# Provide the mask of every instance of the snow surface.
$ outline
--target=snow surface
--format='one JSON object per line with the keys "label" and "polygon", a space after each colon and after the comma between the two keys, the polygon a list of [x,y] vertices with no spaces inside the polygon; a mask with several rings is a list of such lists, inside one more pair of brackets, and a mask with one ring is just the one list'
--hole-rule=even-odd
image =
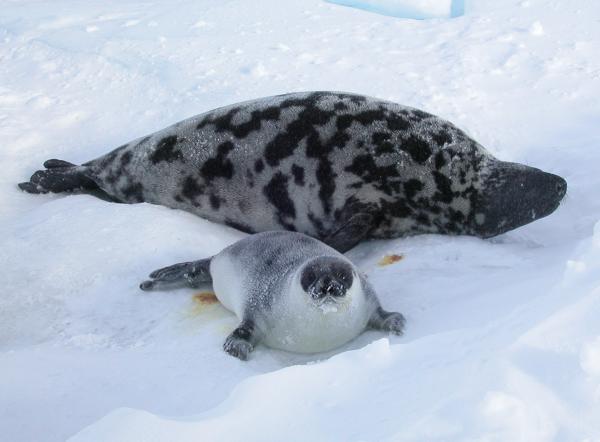
{"label": "snow surface", "polygon": [[[598,440],[600,436],[600,168],[600,29],[598,1],[488,0],[466,1],[464,17],[415,21],[379,15],[318,0],[261,2],[190,0],[144,1],[0,1],[0,435],[6,441],[207,440]],[[559,210],[547,218],[491,240],[432,235],[363,244],[348,254],[369,276],[386,307],[403,312],[409,319],[404,337],[386,337],[371,331],[337,351],[307,357],[259,347],[246,364],[228,356],[220,349],[224,339],[237,323],[233,315],[190,290],[144,293],[136,287],[152,269],[175,262],[209,256],[244,235],[176,210],[156,206],[111,204],[88,196],[28,195],[15,188],[49,157],[84,162],[129,140],[205,110],[246,99],[292,91],[329,89],[362,93],[422,108],[456,122],[501,159],[527,163],[566,177],[570,190]],[[386,253],[405,258],[387,267],[376,265]]]}

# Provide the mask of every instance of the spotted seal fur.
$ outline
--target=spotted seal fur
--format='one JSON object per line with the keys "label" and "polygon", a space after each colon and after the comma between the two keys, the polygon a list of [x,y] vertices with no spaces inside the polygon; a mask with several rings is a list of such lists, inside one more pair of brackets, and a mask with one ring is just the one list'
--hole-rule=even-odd
{"label": "spotted seal fur", "polygon": [[125,144],[105,155],[79,166],[60,160],[50,160],[26,182],[18,186],[30,193],[61,192],[79,189],[104,192],[107,198],[124,203],[148,202],[191,212],[212,221],[226,224],[246,232],[257,232],[282,229],[301,232],[322,240],[340,251],[347,250],[366,238],[389,238],[420,233],[462,234],[491,237],[544,217],[556,209],[566,192],[566,181],[560,177],[532,167],[501,161],[451,123],[424,111],[361,95],[333,92],[303,92],[263,98],[223,107],[182,121],[165,129]]}

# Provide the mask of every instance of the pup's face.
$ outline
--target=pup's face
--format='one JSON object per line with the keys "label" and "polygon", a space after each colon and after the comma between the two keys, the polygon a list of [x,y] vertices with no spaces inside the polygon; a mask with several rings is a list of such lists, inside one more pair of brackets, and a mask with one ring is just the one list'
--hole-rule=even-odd
{"label": "pup's face", "polygon": [[312,261],[304,267],[301,274],[300,281],[302,288],[310,297],[312,301],[319,305],[333,303],[343,302],[347,296],[349,290],[353,283],[354,278],[352,266],[340,259],[329,257],[322,257]]}

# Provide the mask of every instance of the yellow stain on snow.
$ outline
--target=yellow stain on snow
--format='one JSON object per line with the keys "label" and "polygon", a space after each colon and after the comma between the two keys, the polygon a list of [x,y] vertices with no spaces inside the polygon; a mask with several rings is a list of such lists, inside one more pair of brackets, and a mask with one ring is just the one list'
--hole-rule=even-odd
{"label": "yellow stain on snow", "polygon": [[[197,333],[202,330],[206,330],[205,326],[208,326],[219,334],[223,334],[223,320],[228,325],[231,319],[235,321],[235,316],[221,305],[214,293],[210,291],[205,291],[192,294],[190,305],[182,312],[185,319],[180,325],[187,333]],[[228,333],[231,332],[231,324]]]}
{"label": "yellow stain on snow", "polygon": [[196,316],[209,311],[214,310],[215,306],[220,304],[217,298],[213,292],[206,291],[208,292],[201,292],[197,293],[192,296],[192,303],[190,311],[190,316]]}
{"label": "yellow stain on snow", "polygon": [[388,255],[385,255],[382,259],[378,261],[377,265],[381,266],[381,267],[390,265],[400,261],[404,259],[404,255],[400,254],[392,254]]}

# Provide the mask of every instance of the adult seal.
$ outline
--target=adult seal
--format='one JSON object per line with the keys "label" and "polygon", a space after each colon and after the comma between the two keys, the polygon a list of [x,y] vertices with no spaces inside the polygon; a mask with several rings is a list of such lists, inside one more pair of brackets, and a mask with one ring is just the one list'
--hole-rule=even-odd
{"label": "adult seal", "polygon": [[462,234],[490,238],[548,215],[556,209],[566,192],[567,184],[561,177],[527,166],[498,160],[454,125],[429,113],[390,102],[353,94],[330,92],[304,92],[258,99],[217,109],[182,121],[163,130],[128,143],[103,156],[79,166],[60,160],[49,160],[44,163],[46,169],[35,172],[29,181],[18,185],[29,193],[61,192],[79,189],[104,192],[109,199],[126,203],[148,202],[188,211],[212,221],[226,224],[247,232],[282,230],[298,231],[320,239],[340,251],[346,251],[365,238],[389,238],[420,233]]}
{"label": "adult seal", "polygon": [[368,328],[401,334],[406,320],[400,313],[384,311],[374,290],[364,277],[348,259],[334,249],[311,237],[296,232],[274,231],[251,235],[233,244],[211,258],[179,264],[157,270],[150,274],[151,280],[143,282],[140,287],[144,290],[157,290],[169,288],[190,287],[196,288],[210,282],[219,301],[239,318],[241,324],[225,339],[224,348],[227,353],[244,360],[260,341],[270,347],[294,352],[311,353],[331,350],[351,340]]}

